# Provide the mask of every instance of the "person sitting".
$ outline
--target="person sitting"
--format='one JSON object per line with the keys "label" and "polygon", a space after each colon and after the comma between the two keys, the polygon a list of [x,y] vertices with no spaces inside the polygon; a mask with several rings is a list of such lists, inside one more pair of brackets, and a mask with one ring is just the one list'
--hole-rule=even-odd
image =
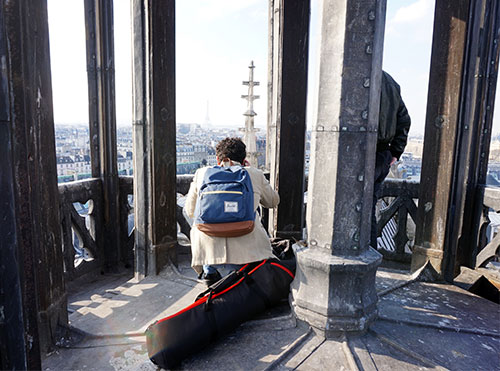
{"label": "person sitting", "polygon": [[[219,280],[221,276],[217,268],[225,267],[235,269],[241,265],[273,257],[270,240],[260,220],[260,214],[256,212],[259,205],[268,208],[276,207],[279,202],[279,195],[271,186],[261,170],[250,166],[246,160],[246,146],[240,138],[225,138],[216,145],[216,156],[218,165],[225,168],[238,169],[244,168],[249,174],[253,191],[253,210],[255,214],[254,227],[249,233],[236,237],[218,237],[209,235],[193,225],[190,233],[192,256],[192,266],[208,286]],[[189,189],[184,208],[187,215],[192,218],[195,216],[195,211],[199,193],[207,171],[211,167],[205,167],[197,170]]]}

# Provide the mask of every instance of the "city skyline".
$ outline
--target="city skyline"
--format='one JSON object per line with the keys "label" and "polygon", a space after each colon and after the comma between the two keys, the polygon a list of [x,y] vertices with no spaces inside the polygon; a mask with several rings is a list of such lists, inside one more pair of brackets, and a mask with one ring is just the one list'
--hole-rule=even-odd
{"label": "city skyline", "polygon": [[[256,93],[263,98],[255,103],[255,126],[263,129],[267,124],[267,94],[268,0],[184,0],[176,3],[176,115],[178,123],[201,123],[205,122],[207,101],[210,107],[210,121],[213,126],[234,128],[244,126],[245,102],[239,97],[246,92],[240,83],[247,78],[247,67],[252,59],[256,65],[255,79],[262,82]],[[388,0],[387,5],[383,68],[391,74],[401,86],[402,95],[412,118],[411,135],[420,135],[424,132],[435,0],[415,0],[403,2],[395,0]],[[72,124],[88,122],[88,108],[83,1],[49,0],[49,22],[55,122],[59,124]],[[130,8],[129,1],[114,1],[115,32],[116,108],[117,127],[131,125],[132,119],[131,47]],[[311,0],[311,11],[307,125],[310,130],[314,119],[318,50],[320,35],[320,1]],[[500,132],[499,116],[495,114],[492,133]],[[496,107],[500,106],[498,94]]]}

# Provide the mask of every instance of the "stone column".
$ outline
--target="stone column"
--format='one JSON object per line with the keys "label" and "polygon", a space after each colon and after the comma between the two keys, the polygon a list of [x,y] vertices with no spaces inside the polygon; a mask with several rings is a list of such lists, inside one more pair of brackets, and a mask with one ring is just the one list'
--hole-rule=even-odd
{"label": "stone column", "polygon": [[176,260],[175,248],[176,244],[176,163],[175,80],[175,0],[160,1],[156,0],[134,0],[132,4],[134,63],[133,73],[134,101],[133,121],[134,129],[134,196],[135,222],[135,271],[137,279],[149,274],[157,274],[169,259]]}
{"label": "stone column", "polygon": [[[456,254],[452,260],[458,270],[460,266],[477,267],[477,256],[481,238],[481,228],[484,205],[484,190],[483,185],[487,183],[488,171],[488,163],[492,131],[493,119],[495,112],[495,97],[497,93],[500,47],[500,2],[485,1],[484,5],[475,3],[475,8],[472,14],[475,15],[474,32],[473,37],[469,37],[470,49],[469,58],[477,63],[478,75],[471,71],[468,82],[470,90],[474,90],[476,95],[469,93],[462,99],[469,103],[474,96],[474,108],[465,114],[462,127],[463,131],[473,131],[470,142],[470,156],[465,188],[463,220],[461,220],[461,233],[457,233],[458,244]],[[469,130],[467,119],[472,118],[473,114],[474,120]],[[476,67],[476,64],[470,63],[469,68]],[[459,173],[456,178],[460,179],[464,177]],[[483,41],[478,45],[474,42],[478,40]],[[479,59],[475,57],[479,54]]]}
{"label": "stone column", "polygon": [[56,162],[51,80],[47,2],[12,1],[0,1],[0,147],[0,207],[2,211],[0,215],[0,337],[6,331],[7,343],[0,339],[0,369],[41,369],[40,352],[45,353],[54,343],[58,325],[67,325],[67,298],[65,289]]}
{"label": "stone column", "polygon": [[116,270],[121,259],[120,232],[119,181],[117,163],[116,114],[115,99],[114,43],[113,18],[113,2],[96,0],[84,0],[87,46],[88,85],[89,89],[89,127],[92,176],[101,178],[103,193],[102,216],[102,225],[95,225],[98,245],[103,247],[104,263],[106,270],[112,271]]}
{"label": "stone column", "polygon": [[457,128],[460,111],[460,93],[462,88],[464,59],[466,44],[469,0],[437,0],[435,14],[430,76],[421,177],[419,194],[419,204],[417,213],[415,245],[412,257],[412,270],[417,270],[429,260],[436,272],[444,276],[446,255],[452,253],[447,232],[450,227],[452,214],[461,211],[451,208],[452,202],[450,195],[454,186],[455,163],[457,156],[455,150],[458,134]]}
{"label": "stone column", "polygon": [[272,87],[268,90],[271,103],[267,134],[269,163],[271,172],[270,179],[271,185],[280,192],[281,202],[276,209],[270,211],[270,221],[269,232],[276,237],[292,238],[301,239],[304,220],[303,214],[304,182],[304,162],[306,123],[306,109],[310,8],[310,0],[295,1],[275,0],[269,3],[273,8],[270,12],[270,23],[273,27],[269,41],[272,48],[272,64],[268,75],[272,78]]}
{"label": "stone column", "polygon": [[274,33],[274,23],[275,19],[274,14],[274,4],[275,0],[268,0],[268,75],[267,92],[268,96],[267,101],[267,114],[266,137],[266,146],[265,169],[269,171],[271,167],[272,143],[271,139],[276,129],[272,127],[273,111],[273,90],[274,58],[274,44],[275,40]]}
{"label": "stone column", "polygon": [[[10,72],[5,64],[0,70],[0,156],[2,160],[0,164],[0,229],[0,296],[0,369],[41,369],[40,345],[37,318],[38,313],[36,301],[37,291],[35,280],[35,253],[32,244],[32,233],[29,204],[28,200],[16,204],[16,196],[24,189],[23,197],[30,197],[26,191],[29,187],[28,180],[22,177],[23,182],[17,183],[13,172],[25,171],[14,159],[14,149],[16,145],[13,141],[13,134],[16,130],[11,118],[12,112],[9,78]],[[0,7],[0,59],[11,62],[7,43],[9,35],[6,31],[6,14],[12,16],[20,11],[15,6],[9,14],[9,9],[2,3]],[[29,347],[26,341],[27,336],[34,340]],[[27,209],[22,214],[16,213],[16,208],[20,210]],[[20,150],[27,144],[22,140]],[[14,50],[18,49],[21,45],[15,45]],[[16,59],[15,64],[20,62]],[[16,33],[20,33],[18,28]],[[24,223],[23,227],[19,226]]]}
{"label": "stone column", "polygon": [[321,17],[321,37],[319,67],[318,96],[313,129],[306,219],[308,231],[308,247],[297,252],[298,267],[296,277],[292,284],[291,304],[297,317],[306,321],[318,331],[328,337],[347,331],[364,331],[377,314],[375,283],[376,270],[381,261],[381,255],[369,246],[376,144],[380,95],[381,69],[385,15],[385,0],[324,0]]}
{"label": "stone column", "polygon": [[461,266],[476,267],[476,257],[480,243],[484,205],[484,185],[487,179],[489,151],[497,83],[499,54],[500,50],[499,45],[500,3],[483,0],[471,3],[468,11],[466,45],[461,92],[456,144],[454,148],[454,160],[453,183],[450,189],[450,202],[448,219],[444,251],[445,249],[444,278],[451,282],[459,272]]}

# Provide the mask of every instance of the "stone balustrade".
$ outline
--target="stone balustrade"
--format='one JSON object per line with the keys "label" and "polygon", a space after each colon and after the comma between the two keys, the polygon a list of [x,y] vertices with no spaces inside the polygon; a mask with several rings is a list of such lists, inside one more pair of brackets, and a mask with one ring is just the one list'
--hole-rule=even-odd
{"label": "stone balustrade", "polygon": [[[102,197],[102,187],[100,179],[94,178],[59,185],[63,236],[64,265],[66,278],[70,280],[94,270],[101,269],[103,264],[103,254],[100,233],[100,225]],[[385,206],[381,208],[378,218],[377,228],[380,235],[379,252],[383,254],[384,259],[408,263],[411,259],[411,252],[414,236],[414,224],[417,208],[419,182],[387,178],[382,187],[380,196],[384,201]],[[124,263],[129,265],[133,260],[134,230],[133,225],[133,176],[122,176],[119,183],[120,195],[120,218],[118,222],[121,230],[121,256]],[[495,255],[500,243],[500,235],[488,236],[489,215],[490,211],[500,212],[500,189],[492,187],[484,187],[484,209],[478,245],[477,267],[484,265]],[[187,195],[193,175],[177,175],[177,191],[179,195]],[[182,214],[182,207],[177,205],[177,219],[182,233],[189,237],[190,226]]]}

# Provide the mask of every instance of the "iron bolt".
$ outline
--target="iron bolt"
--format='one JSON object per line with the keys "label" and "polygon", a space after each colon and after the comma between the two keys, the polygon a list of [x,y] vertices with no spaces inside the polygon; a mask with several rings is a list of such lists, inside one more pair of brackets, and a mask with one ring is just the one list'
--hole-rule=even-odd
{"label": "iron bolt", "polygon": [[356,242],[359,242],[359,234],[357,231],[353,236],[353,240]]}

